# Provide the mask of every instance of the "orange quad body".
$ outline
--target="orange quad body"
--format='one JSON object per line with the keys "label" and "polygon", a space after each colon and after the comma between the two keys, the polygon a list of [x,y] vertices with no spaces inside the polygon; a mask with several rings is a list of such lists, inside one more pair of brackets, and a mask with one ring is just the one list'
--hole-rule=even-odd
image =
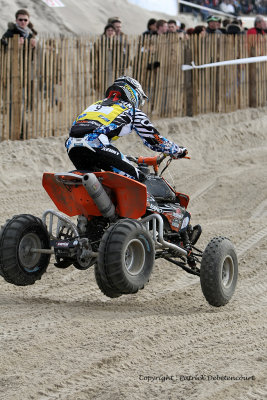
{"label": "orange quad body", "polygon": [[[77,171],[71,173],[77,175],[77,179],[71,178],[67,173],[55,176],[55,173],[44,173],[42,183],[44,188],[58,209],[60,211],[71,217],[78,215],[83,215],[89,219],[94,216],[100,216],[101,214],[94,202],[87,192],[85,188],[79,180],[79,176],[84,175]],[[145,185],[141,183],[118,174],[110,172],[96,172],[94,173],[108,193],[110,193],[111,199],[116,208],[116,212],[120,217],[127,218],[137,219],[143,216],[146,212],[147,196],[147,190]],[[72,181],[70,185],[70,178]]]}

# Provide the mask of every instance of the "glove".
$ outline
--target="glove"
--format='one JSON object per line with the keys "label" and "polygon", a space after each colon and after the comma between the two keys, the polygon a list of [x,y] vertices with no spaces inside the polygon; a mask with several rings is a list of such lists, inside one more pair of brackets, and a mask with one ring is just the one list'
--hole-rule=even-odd
{"label": "glove", "polygon": [[178,153],[174,154],[173,153],[173,158],[176,159],[185,157],[188,153],[187,149],[185,148],[179,148],[179,149]]}

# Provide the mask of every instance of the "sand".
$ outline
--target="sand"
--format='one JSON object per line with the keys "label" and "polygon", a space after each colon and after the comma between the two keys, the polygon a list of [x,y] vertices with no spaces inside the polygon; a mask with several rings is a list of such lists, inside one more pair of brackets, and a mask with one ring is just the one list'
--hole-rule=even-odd
{"label": "sand", "polygon": [[[0,399],[7,400],[49,399],[80,400],[184,399],[191,400],[262,400],[267,397],[266,312],[267,281],[266,277],[267,191],[267,148],[266,144],[267,108],[243,110],[223,115],[210,114],[191,118],[178,118],[155,121],[156,126],[167,137],[188,148],[191,160],[173,161],[165,175],[168,180],[175,183],[177,190],[190,194],[191,200],[189,206],[193,224],[201,224],[203,232],[198,245],[203,250],[211,238],[218,235],[229,237],[235,245],[239,260],[239,279],[235,294],[229,304],[220,308],[211,307],[203,296],[198,278],[190,275],[165,261],[157,260],[151,279],[145,289],[134,295],[123,296],[117,299],[109,299],[100,292],[95,281],[93,270],[79,271],[72,266],[65,270],[59,270],[51,263],[40,281],[29,287],[15,287],[0,277]],[[47,208],[55,208],[41,185],[42,173],[46,171],[64,171],[72,168],[64,149],[64,137],[0,143],[0,225],[14,214],[29,213],[40,217]],[[117,142],[119,148],[127,154],[140,155],[152,154],[133,133]]]}

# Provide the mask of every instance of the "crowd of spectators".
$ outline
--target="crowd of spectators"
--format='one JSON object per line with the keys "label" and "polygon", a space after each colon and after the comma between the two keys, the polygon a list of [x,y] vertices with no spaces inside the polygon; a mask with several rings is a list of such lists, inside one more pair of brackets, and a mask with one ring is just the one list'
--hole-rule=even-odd
{"label": "crowd of spectators", "polygon": [[[245,15],[255,15],[259,14],[263,15],[267,15],[267,0],[190,0],[191,3],[195,3],[196,5],[203,6],[210,9],[222,11],[228,14],[236,16]],[[204,10],[191,7],[180,4],[180,12],[188,13],[192,13],[196,17],[200,15],[204,22],[210,14],[208,10]]]}
{"label": "crowd of spectators", "polygon": [[182,38],[186,38],[193,34],[195,34],[203,36],[207,34],[245,34],[249,35],[254,34],[258,34],[265,35],[267,32],[267,25],[264,16],[260,15],[255,16],[254,23],[254,27],[249,29],[243,27],[242,19],[236,16],[224,18],[214,15],[209,15],[206,20],[205,24],[187,28],[184,24],[174,20],[168,20],[170,21],[162,20],[150,19],[147,24],[147,30],[143,32],[143,35],[177,34]]}
{"label": "crowd of spectators", "polygon": [[[247,0],[221,0],[196,0],[195,2],[207,6],[212,4],[214,8],[219,8],[230,16],[223,18],[220,16],[209,13],[205,17],[203,23],[194,27],[186,27],[185,24],[173,19],[169,20],[150,18],[147,23],[147,29],[143,32],[143,36],[161,35],[170,34],[177,34],[181,38],[186,38],[193,34],[195,34],[203,36],[207,34],[258,34],[265,35],[267,32],[267,27],[265,19],[262,14],[255,15],[254,23],[254,27],[249,29],[243,28],[242,20],[236,11],[240,6],[243,13],[244,11],[244,5],[249,3],[253,5],[253,10],[267,10],[265,7],[265,1],[267,6],[267,0],[254,0],[252,4]],[[32,25],[28,11],[24,9],[19,9],[15,15],[15,23],[12,22],[8,24],[8,29],[3,35],[1,41],[5,47],[8,43],[7,39],[17,34],[19,35],[19,43],[23,44],[25,39],[29,40],[32,47],[36,47],[36,39],[37,33]],[[125,35],[122,30],[122,21],[118,16],[109,18],[103,32],[103,36],[110,37],[115,37],[123,38]],[[235,8],[230,13],[230,7],[227,12],[225,7],[230,5]]]}
{"label": "crowd of spectators", "polygon": [[[143,36],[161,35],[170,34],[177,34],[181,38],[188,38],[190,35],[195,34],[203,36],[207,34],[249,34],[247,35],[256,34],[260,34],[265,35],[267,32],[267,26],[263,15],[256,15],[254,21],[254,27],[249,29],[243,27],[242,19],[234,14],[231,16],[223,18],[221,16],[209,14],[205,19],[205,22],[194,27],[186,27],[185,24],[173,19],[169,20],[150,18],[147,23],[147,29],[143,32]],[[122,23],[119,17],[113,17],[108,19],[107,24],[104,29],[103,35],[111,37],[124,35],[122,31]],[[233,0],[223,0],[224,4]]]}

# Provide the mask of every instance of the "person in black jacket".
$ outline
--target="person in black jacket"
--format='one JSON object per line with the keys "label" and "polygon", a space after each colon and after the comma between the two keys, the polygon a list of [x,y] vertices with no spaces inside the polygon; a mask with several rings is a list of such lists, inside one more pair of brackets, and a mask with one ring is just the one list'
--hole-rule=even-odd
{"label": "person in black jacket", "polygon": [[35,48],[36,44],[36,39],[37,33],[30,21],[30,16],[28,11],[24,9],[21,9],[16,12],[15,17],[16,20],[15,23],[11,22],[8,23],[8,29],[3,35],[1,41],[4,46],[8,46],[8,39],[13,37],[15,35],[19,35],[19,44],[22,45],[24,44],[25,40],[29,40],[31,47]]}
{"label": "person in black jacket", "polygon": [[206,33],[211,34],[222,34],[222,32],[219,28],[220,21],[221,21],[219,17],[212,15],[210,15],[207,19],[206,21],[208,25],[206,29]]}
{"label": "person in black jacket", "polygon": [[143,31],[143,35],[152,35],[157,34],[157,30],[156,25],[157,20],[153,18],[152,18],[148,20],[147,26],[147,30],[144,32]]}

